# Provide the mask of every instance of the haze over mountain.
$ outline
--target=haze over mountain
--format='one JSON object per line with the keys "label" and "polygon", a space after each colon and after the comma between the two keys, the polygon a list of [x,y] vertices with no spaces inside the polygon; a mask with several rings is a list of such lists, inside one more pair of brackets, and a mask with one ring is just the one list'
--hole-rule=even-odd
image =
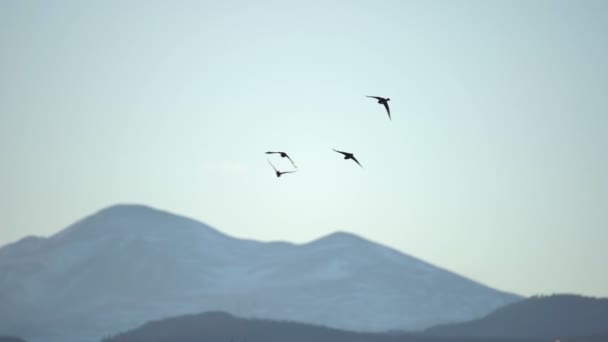
{"label": "haze over mountain", "polygon": [[518,296],[492,289],[389,248],[348,233],[335,233],[302,245],[280,242],[261,242],[230,237],[200,222],[143,206],[117,205],[103,210],[76,223],[48,238],[28,237],[0,249],[0,333],[21,336],[30,341],[88,342],[138,326],[150,320],[212,310],[222,310],[242,316],[297,321],[353,330],[372,331],[421,329],[437,324],[479,318],[506,304],[519,300]]}
{"label": "haze over mountain", "polygon": [[442,336],[490,336],[523,338],[534,337],[540,337],[545,338],[586,336],[603,334],[608,336],[608,298],[593,298],[574,295],[555,295],[549,296],[534,297],[510,304],[497,310],[483,318],[469,322],[450,324],[433,327],[427,330],[428,334]]}

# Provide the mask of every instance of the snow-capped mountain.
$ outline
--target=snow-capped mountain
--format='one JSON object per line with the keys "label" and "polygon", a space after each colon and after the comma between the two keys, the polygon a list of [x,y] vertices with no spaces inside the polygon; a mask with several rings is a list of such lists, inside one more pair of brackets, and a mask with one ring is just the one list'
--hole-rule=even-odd
{"label": "snow-capped mountain", "polygon": [[278,242],[267,243],[230,237],[200,222],[143,206],[117,205],[103,210],[78,222],[49,238],[29,237],[0,248],[0,333],[21,336],[32,342],[43,341],[81,342],[99,341],[102,337],[132,328],[150,320],[185,314],[214,310],[226,311],[240,316],[297,321],[359,331],[408,330],[419,329],[442,323],[469,320],[483,316],[501,306],[519,300],[518,296],[492,289],[399,252],[348,233],[335,233],[305,244]]}

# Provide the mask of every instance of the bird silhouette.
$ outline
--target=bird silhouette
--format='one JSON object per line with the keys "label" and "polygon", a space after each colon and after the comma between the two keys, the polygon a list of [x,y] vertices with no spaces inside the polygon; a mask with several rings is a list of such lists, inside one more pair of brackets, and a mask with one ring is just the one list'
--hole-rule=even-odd
{"label": "bird silhouette", "polygon": [[389,109],[388,101],[390,101],[390,98],[386,98],[375,96],[368,96],[366,97],[377,99],[379,104],[383,104],[386,109],[389,119],[392,120],[390,112],[390,107]]}
{"label": "bird silhouette", "polygon": [[297,171],[283,171],[285,172],[278,171],[270,161],[270,160],[267,159],[268,163],[271,165],[275,172],[276,176],[277,177],[281,177],[281,175],[289,173],[293,173]]}
{"label": "bird silhouette", "polygon": [[362,166],[356,158],[355,158],[353,153],[351,153],[335,150],[337,149],[333,149],[334,151],[344,155],[344,159],[349,160],[347,159],[351,159],[356,162],[359,166],[363,168]]}
{"label": "bird silhouette", "polygon": [[288,155],[288,154],[284,152],[279,152],[269,151],[265,153],[268,154],[281,154],[279,155],[283,158],[287,158],[291,162],[294,167],[294,168],[298,168],[297,167],[293,161]]}

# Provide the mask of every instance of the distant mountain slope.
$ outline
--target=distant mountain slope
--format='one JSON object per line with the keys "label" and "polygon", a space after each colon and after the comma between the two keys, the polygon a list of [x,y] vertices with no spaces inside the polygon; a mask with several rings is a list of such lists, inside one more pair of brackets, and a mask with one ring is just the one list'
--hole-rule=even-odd
{"label": "distant mountain slope", "polygon": [[497,291],[394,250],[348,233],[336,233],[302,245],[279,242],[266,243],[229,237],[206,225],[190,219],[142,206],[118,205],[101,211],[74,224],[50,238],[26,238],[0,249],[0,332],[24,337],[31,342],[87,342],[140,325],[147,321],[184,314],[216,310],[231,312],[239,316],[298,321],[360,331],[411,330],[447,322],[468,320],[482,316],[503,305],[521,299],[514,295]]}
{"label": "distant mountain slope", "polygon": [[551,295],[553,296],[533,297],[501,308],[481,319],[463,323],[442,325],[428,329],[427,333],[434,335],[451,336],[491,336],[514,337],[543,337],[548,338],[574,336],[586,336],[604,333],[608,332],[608,298],[599,299],[572,295]]}
{"label": "distant mountain slope", "polygon": [[272,342],[276,341],[303,342],[443,342],[543,342],[539,339],[490,339],[433,337],[408,334],[369,333],[358,333],[299,323],[237,318],[227,314],[218,312],[211,312],[202,314],[182,316],[148,323],[134,330],[112,337],[103,340],[103,342],[197,342],[201,341],[252,342]]}

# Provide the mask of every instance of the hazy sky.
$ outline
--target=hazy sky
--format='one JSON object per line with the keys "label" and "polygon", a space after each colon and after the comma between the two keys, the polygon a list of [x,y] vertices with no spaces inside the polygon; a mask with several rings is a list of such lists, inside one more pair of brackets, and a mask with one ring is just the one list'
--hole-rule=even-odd
{"label": "hazy sky", "polygon": [[[209,224],[230,235],[265,240],[305,242],[337,230],[353,232],[500,289],[523,294],[569,292],[608,297],[608,1],[54,1],[0,1],[0,246],[30,234],[47,236],[104,207],[118,203],[140,203],[189,216]],[[301,171],[277,179],[266,161],[265,150],[288,151]],[[382,107],[364,95],[390,96],[394,121],[389,121]],[[334,153],[332,148],[355,152],[364,169]],[[289,161],[275,159],[275,166],[289,170]]]}

